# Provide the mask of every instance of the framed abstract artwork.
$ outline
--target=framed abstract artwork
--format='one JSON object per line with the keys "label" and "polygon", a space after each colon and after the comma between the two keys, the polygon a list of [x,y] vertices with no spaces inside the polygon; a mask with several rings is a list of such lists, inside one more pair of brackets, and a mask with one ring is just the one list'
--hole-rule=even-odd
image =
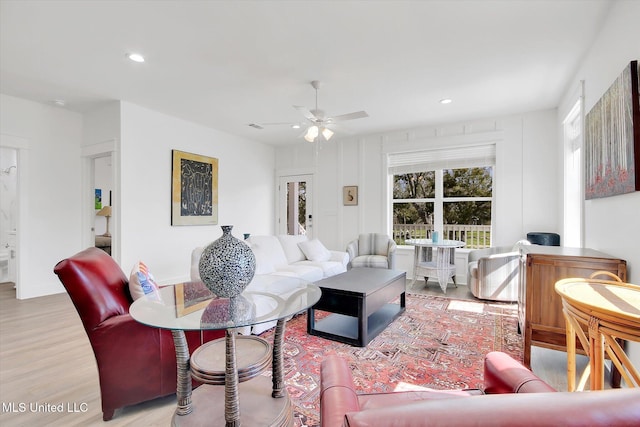
{"label": "framed abstract artwork", "polygon": [[187,225],[215,225],[218,221],[218,159],[176,150],[172,150],[172,198],[171,221],[172,226]]}
{"label": "framed abstract artwork", "polygon": [[358,186],[343,186],[343,205],[348,206],[353,206],[358,205]]}
{"label": "framed abstract artwork", "polygon": [[638,61],[632,61],[587,114],[585,118],[585,199],[591,199],[608,197],[640,190],[640,119],[639,68]]}

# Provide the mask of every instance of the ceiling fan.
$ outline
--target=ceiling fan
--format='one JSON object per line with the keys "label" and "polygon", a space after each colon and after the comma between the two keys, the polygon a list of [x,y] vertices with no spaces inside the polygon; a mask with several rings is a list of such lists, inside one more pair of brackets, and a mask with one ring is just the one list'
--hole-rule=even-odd
{"label": "ceiling fan", "polygon": [[[364,111],[360,111],[334,116],[326,116],[324,111],[318,108],[318,92],[320,85],[320,81],[315,80],[310,83],[315,90],[315,107],[312,111],[303,106],[292,106],[304,116],[306,120],[310,123],[303,134],[304,139],[309,142],[314,142],[321,139],[328,141],[334,135],[335,123],[350,120],[368,117],[368,114]],[[261,130],[266,125],[280,125],[287,124],[294,126],[300,124],[286,123],[266,123],[260,124],[252,123],[248,125]]]}

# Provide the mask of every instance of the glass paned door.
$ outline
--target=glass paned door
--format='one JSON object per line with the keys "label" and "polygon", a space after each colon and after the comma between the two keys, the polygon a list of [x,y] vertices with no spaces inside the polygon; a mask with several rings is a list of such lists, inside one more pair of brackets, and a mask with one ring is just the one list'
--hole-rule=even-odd
{"label": "glass paned door", "polygon": [[279,189],[279,209],[278,222],[279,234],[298,235],[307,235],[310,239],[313,235],[312,196],[312,175],[297,175],[295,176],[284,176],[280,178]]}

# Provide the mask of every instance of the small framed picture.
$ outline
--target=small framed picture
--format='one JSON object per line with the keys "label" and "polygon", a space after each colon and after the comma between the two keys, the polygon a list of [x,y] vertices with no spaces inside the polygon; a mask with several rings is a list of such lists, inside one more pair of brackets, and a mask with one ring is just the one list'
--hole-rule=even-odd
{"label": "small framed picture", "polygon": [[346,206],[353,206],[358,205],[358,186],[343,186],[343,204]]}
{"label": "small framed picture", "polygon": [[102,209],[102,190],[100,189],[95,189],[94,206],[95,209],[98,210]]}

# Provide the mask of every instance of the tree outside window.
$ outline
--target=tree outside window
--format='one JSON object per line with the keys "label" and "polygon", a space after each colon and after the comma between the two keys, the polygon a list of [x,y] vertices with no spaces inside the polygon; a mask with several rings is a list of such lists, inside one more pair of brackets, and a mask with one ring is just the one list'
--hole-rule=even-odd
{"label": "tree outside window", "polygon": [[[466,241],[468,247],[483,247],[490,246],[491,213],[493,181],[493,167],[480,167],[436,170],[393,175],[393,231],[395,242],[402,245],[407,238],[430,238],[434,229],[443,229],[443,238]],[[442,217],[442,224],[434,224],[435,218]],[[438,191],[438,186],[442,186],[442,191]]]}

